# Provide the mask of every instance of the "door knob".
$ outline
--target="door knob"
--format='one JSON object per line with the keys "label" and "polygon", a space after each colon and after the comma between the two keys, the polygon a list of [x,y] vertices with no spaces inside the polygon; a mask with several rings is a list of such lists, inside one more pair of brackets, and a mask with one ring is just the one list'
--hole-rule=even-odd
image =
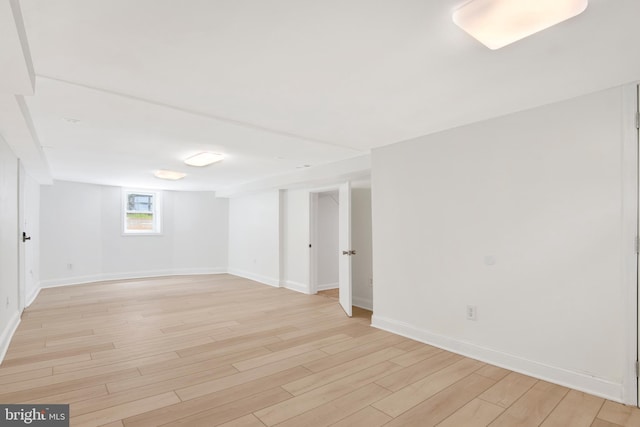
{"label": "door knob", "polygon": [[350,252],[348,251],[342,251],[342,254],[345,255],[350,255]]}
{"label": "door knob", "polygon": [[28,240],[31,240],[31,237],[26,235],[26,232],[23,231],[22,234],[22,241],[25,242]]}

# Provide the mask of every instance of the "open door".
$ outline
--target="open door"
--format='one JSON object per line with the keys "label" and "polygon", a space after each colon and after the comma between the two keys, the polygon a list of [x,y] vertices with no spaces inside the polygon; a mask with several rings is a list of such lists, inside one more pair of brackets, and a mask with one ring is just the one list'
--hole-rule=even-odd
{"label": "open door", "polygon": [[35,200],[39,195],[34,188],[33,181],[28,175],[20,162],[18,170],[18,192],[19,248],[19,255],[18,306],[21,313],[27,305],[28,297],[32,296],[37,286],[35,281],[34,272],[37,268],[33,242],[31,240],[31,233],[34,229],[37,216],[37,206],[33,206]]}
{"label": "open door", "polygon": [[18,259],[18,309],[21,314],[26,305],[26,270],[27,272],[26,259],[27,253],[25,249],[26,229],[26,178],[24,168],[19,160],[18,167],[18,187],[17,191],[18,195],[18,219],[19,223],[18,232],[19,236]]}
{"label": "open door", "polygon": [[350,317],[352,316],[352,268],[351,257],[356,254],[351,248],[351,187],[349,181],[339,186],[339,210],[338,219],[340,260],[339,261],[339,301],[346,314]]}
{"label": "open door", "polygon": [[[637,204],[636,209],[636,266],[636,337],[636,365],[635,369],[636,379],[636,406],[640,408],[640,362],[638,361],[640,358],[640,203],[640,193],[636,202]],[[640,147],[640,85],[636,85],[636,135],[637,143],[636,147]],[[636,184],[640,186],[640,153],[638,153],[636,159]],[[640,191],[639,187],[636,187],[636,191]]]}

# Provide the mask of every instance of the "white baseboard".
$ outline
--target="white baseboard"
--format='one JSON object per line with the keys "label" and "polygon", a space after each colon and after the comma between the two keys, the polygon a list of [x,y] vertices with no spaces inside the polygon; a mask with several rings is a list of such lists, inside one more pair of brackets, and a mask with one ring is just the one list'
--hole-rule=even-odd
{"label": "white baseboard", "polygon": [[372,326],[384,330],[478,360],[550,382],[618,402],[623,403],[623,388],[621,384],[583,374],[578,372],[567,370],[480,346],[467,342],[436,334],[417,328],[409,324],[380,316],[372,315]]}
{"label": "white baseboard", "polygon": [[26,307],[29,307],[34,301],[38,295],[42,287],[38,286],[31,292],[31,294],[27,296],[25,304],[26,304]]}
{"label": "white baseboard", "polygon": [[309,286],[302,283],[287,280],[285,283],[285,288],[298,292],[306,294],[310,294],[309,287]]}
{"label": "white baseboard", "polygon": [[373,303],[372,298],[366,298],[353,295],[352,300],[352,305],[361,308],[371,311],[373,311]]}
{"label": "white baseboard", "polygon": [[241,277],[274,287],[280,287],[280,283],[278,279],[256,274],[254,273],[232,268],[227,270],[228,274],[229,274]]}
{"label": "white baseboard", "polygon": [[2,362],[5,356],[10,344],[12,338],[20,323],[20,314],[17,310],[9,320],[8,324],[0,331],[0,363]]}
{"label": "white baseboard", "polygon": [[339,288],[339,283],[335,282],[337,283],[322,284],[318,284],[317,287],[317,291],[321,291],[334,289]]}
{"label": "white baseboard", "polygon": [[195,275],[222,274],[227,272],[227,268],[194,268],[192,269],[173,269],[149,271],[114,273],[109,273],[53,279],[40,281],[39,286],[43,288],[82,284],[105,281],[114,280],[139,279],[144,278],[170,276]]}

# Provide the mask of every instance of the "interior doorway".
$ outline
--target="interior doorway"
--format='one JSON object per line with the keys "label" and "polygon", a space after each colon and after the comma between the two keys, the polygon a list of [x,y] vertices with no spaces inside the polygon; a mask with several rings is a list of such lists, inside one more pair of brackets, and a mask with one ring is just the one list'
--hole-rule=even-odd
{"label": "interior doorway", "polygon": [[355,252],[351,247],[351,186],[348,181],[336,187],[325,188],[310,192],[310,232],[309,275],[310,293],[315,294],[319,291],[331,290],[337,294],[339,304],[344,310],[347,316],[352,317],[352,263],[351,259]]}
{"label": "interior doorway", "polygon": [[314,254],[316,267],[314,273],[315,291],[325,293],[329,296],[339,298],[339,234],[338,224],[339,218],[339,194],[337,190],[324,191],[326,192],[315,193],[315,249]]}

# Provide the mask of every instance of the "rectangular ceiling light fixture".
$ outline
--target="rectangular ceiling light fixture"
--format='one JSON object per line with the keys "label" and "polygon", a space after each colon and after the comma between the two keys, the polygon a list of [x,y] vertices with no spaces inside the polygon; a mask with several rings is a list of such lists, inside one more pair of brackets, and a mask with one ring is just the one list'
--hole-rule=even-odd
{"label": "rectangular ceiling light fixture", "polygon": [[184,163],[191,166],[196,166],[200,167],[209,165],[220,161],[224,159],[224,155],[216,153],[208,152],[204,152],[197,154],[188,158],[184,160]]}
{"label": "rectangular ceiling light fixture", "polygon": [[187,175],[186,174],[180,172],[168,170],[158,170],[154,172],[154,176],[161,179],[172,180],[178,180],[183,178]]}
{"label": "rectangular ceiling light fixture", "polygon": [[588,4],[588,0],[471,0],[453,13],[453,22],[490,49],[495,50],[576,16],[584,11]]}

